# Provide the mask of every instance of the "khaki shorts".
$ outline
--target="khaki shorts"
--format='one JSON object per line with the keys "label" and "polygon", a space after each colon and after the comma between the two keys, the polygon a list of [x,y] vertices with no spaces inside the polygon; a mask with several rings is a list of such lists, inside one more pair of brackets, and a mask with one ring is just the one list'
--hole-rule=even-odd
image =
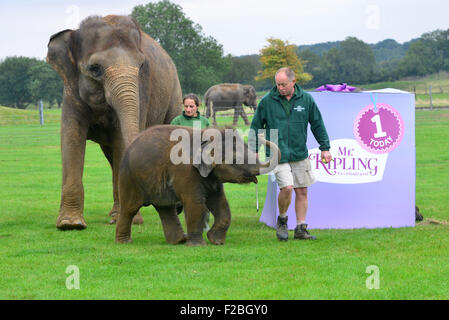
{"label": "khaki shorts", "polygon": [[273,171],[276,178],[277,183],[280,189],[284,188],[288,186],[292,186],[295,188],[304,188],[309,186],[316,182],[316,180],[311,169],[311,165],[310,160],[307,158],[301,161],[292,162],[279,164]]}

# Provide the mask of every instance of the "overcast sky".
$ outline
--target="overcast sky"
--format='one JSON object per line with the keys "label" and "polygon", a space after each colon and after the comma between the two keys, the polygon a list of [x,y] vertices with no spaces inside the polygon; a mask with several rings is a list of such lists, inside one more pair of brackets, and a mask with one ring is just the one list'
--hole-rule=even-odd
{"label": "overcast sky", "polygon": [[[297,45],[342,40],[349,36],[354,36],[368,43],[373,43],[390,38],[402,43],[418,37],[422,34],[437,29],[449,29],[449,0],[428,0],[424,1],[412,0],[279,0],[171,0],[181,6],[187,17],[202,26],[205,35],[214,37],[223,46],[225,53],[235,55],[256,54],[267,44],[266,38],[275,37]],[[17,55],[42,58],[46,56],[47,45],[50,35],[67,28],[77,28],[81,20],[89,15],[130,14],[134,6],[156,1],[142,0],[73,0],[69,1],[45,0],[40,1],[26,0],[0,0],[0,59],[10,56]]]}

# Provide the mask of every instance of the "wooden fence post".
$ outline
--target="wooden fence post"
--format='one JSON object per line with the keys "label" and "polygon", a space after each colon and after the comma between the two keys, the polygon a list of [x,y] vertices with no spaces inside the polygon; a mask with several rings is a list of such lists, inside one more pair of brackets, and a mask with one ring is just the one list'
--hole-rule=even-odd
{"label": "wooden fence post", "polygon": [[43,125],[44,123],[44,119],[43,106],[43,102],[41,99],[39,102],[39,107],[40,121],[40,125]]}
{"label": "wooden fence post", "polygon": [[432,87],[430,84],[429,88],[430,104],[430,110],[434,109],[433,108],[432,93]]}

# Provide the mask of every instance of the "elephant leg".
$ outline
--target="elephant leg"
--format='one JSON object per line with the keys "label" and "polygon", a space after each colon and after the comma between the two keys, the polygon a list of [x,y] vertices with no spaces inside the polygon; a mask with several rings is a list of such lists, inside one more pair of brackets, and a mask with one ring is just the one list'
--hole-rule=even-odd
{"label": "elephant leg", "polygon": [[216,113],[215,109],[214,109],[212,117],[213,119],[213,125],[216,126],[217,125],[216,118]]}
{"label": "elephant leg", "polygon": [[122,210],[118,216],[116,226],[116,242],[123,243],[128,243],[132,242],[131,235],[132,222],[134,217],[137,213],[139,209],[134,209],[134,210],[128,207],[125,207],[123,211]]}
{"label": "elephant leg", "polygon": [[240,109],[241,109],[240,107],[236,106],[234,108],[234,115],[233,122],[233,126],[236,126],[238,122],[238,118],[241,111]]}
{"label": "elephant leg", "polygon": [[231,222],[231,215],[228,203],[224,193],[223,186],[218,192],[211,193],[208,197],[207,202],[207,206],[214,216],[214,223],[211,229],[208,231],[207,236],[210,242],[217,245],[221,245],[225,243],[226,234]]}
{"label": "elephant leg", "polygon": [[250,125],[250,122],[249,121],[246,113],[243,106],[241,108],[241,115],[245,123],[245,125],[248,125],[246,126]]}
{"label": "elephant leg", "polygon": [[129,178],[125,176],[121,182],[121,189],[119,194],[120,198],[119,214],[117,215],[116,234],[115,238],[117,242],[123,243],[127,243],[131,242],[131,233],[132,223],[134,218],[139,210],[143,204],[143,198],[138,190],[134,189],[134,184],[126,178]]}
{"label": "elephant leg", "polygon": [[[119,165],[121,160],[123,147],[120,144],[116,146],[116,152],[113,151],[113,148],[109,147],[110,146],[101,145],[101,148],[104,154],[111,166],[112,171],[113,189],[113,196],[114,202],[112,208],[109,213],[109,215],[111,218],[109,222],[110,224],[114,224],[117,222],[117,218],[119,213],[119,196],[118,187],[119,169]],[[143,224],[143,217],[139,211],[135,216],[133,220],[133,224]]]}
{"label": "elephant leg", "polygon": [[208,210],[205,204],[191,201],[196,197],[192,196],[187,198],[189,199],[183,203],[186,221],[187,229],[187,245],[195,246],[202,245],[207,245],[203,238],[203,229],[204,227],[203,222],[203,218],[205,214],[207,214]]}
{"label": "elephant leg", "polygon": [[83,216],[84,202],[84,190],[82,182],[86,143],[87,132],[87,128],[83,127],[78,121],[72,121],[68,122],[66,117],[63,117],[61,124],[61,142],[62,164],[62,190],[59,214],[56,224],[57,228],[62,230],[85,229],[87,226]]}
{"label": "elephant leg", "polygon": [[164,233],[167,243],[172,244],[178,244],[186,242],[187,238],[182,228],[180,221],[176,212],[176,206],[168,206],[164,207],[154,206],[159,214],[162,224]]}

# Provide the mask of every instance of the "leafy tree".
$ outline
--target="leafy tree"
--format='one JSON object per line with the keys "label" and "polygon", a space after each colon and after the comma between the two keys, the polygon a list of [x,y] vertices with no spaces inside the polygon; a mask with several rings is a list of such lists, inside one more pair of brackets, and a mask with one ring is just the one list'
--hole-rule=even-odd
{"label": "leafy tree", "polygon": [[376,64],[376,68],[371,82],[390,81],[398,80],[400,76],[398,72],[398,67],[401,61],[401,58],[391,58],[391,59],[379,62]]}
{"label": "leafy tree", "polygon": [[[343,57],[337,55],[344,41],[337,41],[307,45],[302,45],[298,46],[298,55],[304,62],[308,61],[305,65],[305,71],[313,75],[313,80],[308,85],[315,87],[325,83],[338,82],[344,76],[347,80],[349,75],[342,73],[340,64]],[[380,81],[386,81],[395,80],[399,78],[398,66],[409,48],[417,39],[400,44],[394,40],[390,39],[386,39],[375,44],[367,45],[371,48],[375,58],[375,64],[374,69],[369,78],[367,78],[368,83]]]}
{"label": "leafy tree", "polygon": [[37,61],[36,65],[31,66],[29,70],[29,80],[27,84],[27,87],[31,95],[33,101],[37,101],[41,99],[47,101],[51,104],[56,103],[60,107],[62,102],[63,88],[63,82],[60,77],[52,67],[43,61]]}
{"label": "leafy tree", "polygon": [[421,38],[422,38],[426,45],[427,45],[431,48],[432,56],[426,56],[426,64],[432,72],[437,72],[441,70],[449,71],[449,30],[435,30],[435,31],[428,33],[423,34]]}
{"label": "leafy tree", "polygon": [[400,58],[404,57],[406,51],[406,47],[400,44],[396,41],[392,39],[386,39],[384,40],[372,45],[368,45],[372,48],[376,61],[377,62],[391,61],[391,60]]}
{"label": "leafy tree", "polygon": [[420,76],[441,71],[449,71],[449,30],[435,30],[435,31],[423,34],[418,40],[410,44],[405,56],[400,63],[398,67],[398,73],[402,76]]}
{"label": "leafy tree", "polygon": [[422,76],[432,72],[432,68],[429,63],[426,62],[427,58],[432,56],[433,52],[432,48],[423,40],[421,39],[411,45],[404,58],[400,63],[398,67],[398,71],[401,76],[412,76],[410,75],[418,76]]}
{"label": "leafy tree", "polygon": [[16,108],[25,109],[29,103],[36,103],[41,99],[52,104],[56,102],[59,106],[62,101],[62,96],[63,86],[62,81],[57,73],[44,61],[26,57],[7,57],[0,65],[0,104]]}
{"label": "leafy tree", "polygon": [[32,96],[27,85],[29,81],[29,71],[31,67],[37,63],[38,59],[23,57],[7,57],[0,65],[0,104],[7,106],[21,109],[25,109],[27,104],[32,102]]}
{"label": "leafy tree", "polygon": [[327,71],[323,69],[323,60],[321,56],[320,56],[310,49],[304,49],[306,50],[299,51],[298,55],[304,65],[304,71],[312,75],[313,79],[306,85],[312,87],[317,87],[323,84],[323,79],[325,79]]}
{"label": "leafy tree", "polygon": [[285,42],[279,39],[273,38],[266,39],[270,44],[259,51],[261,55],[260,59],[262,67],[255,80],[273,79],[277,70],[283,67],[290,67],[295,73],[297,82],[302,85],[310,81],[313,77],[308,73],[304,72],[304,68],[302,62],[296,53],[297,48],[296,45],[290,44],[286,40]]}
{"label": "leafy tree", "polygon": [[315,44],[309,45],[302,45],[298,46],[298,54],[299,54],[303,51],[308,50],[312,51],[315,54],[321,57],[322,56],[331,49],[334,48],[338,49],[340,46],[341,41],[335,41],[333,42],[328,42]]}
{"label": "leafy tree", "polygon": [[328,52],[325,53],[321,62],[321,68],[325,71],[325,75],[322,80],[324,82],[321,84],[332,83],[336,83],[345,82],[341,76],[342,69],[341,68],[341,55],[339,49],[335,48],[331,48]]}
{"label": "leafy tree", "polygon": [[207,37],[203,34],[201,26],[195,23],[185,16],[180,6],[167,0],[164,0],[159,2],[136,6],[132,11],[132,15],[138,22],[141,26],[143,30],[159,43],[167,52],[171,57],[176,65],[178,71],[178,75],[184,92],[191,92],[204,93],[211,85],[222,82],[224,75],[230,70],[231,64],[231,56],[224,56],[222,46],[212,37]]}
{"label": "leafy tree", "polygon": [[342,41],[339,48],[333,48],[323,55],[323,59],[321,63],[321,74],[323,83],[339,83],[343,82],[356,84],[367,83],[371,82],[373,78],[376,64],[373,52],[369,45],[358,39],[353,37],[349,37]]}
{"label": "leafy tree", "polygon": [[369,83],[373,75],[375,67],[375,59],[374,54],[369,45],[354,37],[349,37],[344,41],[342,42],[339,51],[339,65],[341,81],[339,82],[358,83]]}
{"label": "leafy tree", "polygon": [[255,78],[261,66],[260,59],[259,55],[245,55],[247,56],[232,57],[232,63],[231,70],[226,74],[224,78],[225,82],[236,83],[249,84],[253,84]]}

